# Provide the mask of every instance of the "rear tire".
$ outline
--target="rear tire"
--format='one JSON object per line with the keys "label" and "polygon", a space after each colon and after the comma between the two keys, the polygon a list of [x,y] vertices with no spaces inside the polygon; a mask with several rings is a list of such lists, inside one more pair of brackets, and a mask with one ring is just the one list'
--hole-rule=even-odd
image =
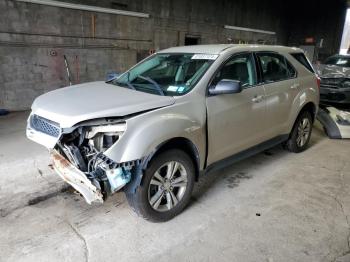
{"label": "rear tire", "polygon": [[166,151],[154,157],[145,171],[141,184],[136,188],[135,193],[127,193],[126,196],[130,205],[137,214],[147,220],[153,222],[163,222],[171,219],[180,213],[185,208],[189,201],[192,193],[195,179],[195,169],[191,158],[184,152],[180,150],[175,149]]}
{"label": "rear tire", "polygon": [[286,149],[292,152],[297,153],[304,151],[307,147],[311,136],[313,122],[311,113],[308,111],[304,111],[299,114],[299,115],[294,125],[289,138],[285,144]]}

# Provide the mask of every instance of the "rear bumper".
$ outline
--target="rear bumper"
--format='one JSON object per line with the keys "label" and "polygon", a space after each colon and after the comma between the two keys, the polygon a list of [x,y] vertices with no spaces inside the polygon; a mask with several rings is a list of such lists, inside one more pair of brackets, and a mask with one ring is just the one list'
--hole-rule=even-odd
{"label": "rear bumper", "polygon": [[53,162],[53,166],[58,175],[65,181],[73,187],[85,198],[86,202],[90,204],[93,202],[98,202],[103,203],[103,196],[100,190],[95,186],[91,182],[84,173],[71,164],[71,163],[55,150],[51,150],[51,157]]}

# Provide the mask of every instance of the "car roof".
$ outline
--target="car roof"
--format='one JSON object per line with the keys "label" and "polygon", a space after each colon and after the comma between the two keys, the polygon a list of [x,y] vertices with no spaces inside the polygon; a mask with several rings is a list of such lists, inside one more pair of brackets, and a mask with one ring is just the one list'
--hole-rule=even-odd
{"label": "car roof", "polygon": [[284,52],[289,52],[287,53],[296,52],[303,52],[302,49],[294,47],[279,46],[273,45],[260,45],[238,44],[215,44],[211,45],[203,45],[183,46],[173,47],[159,51],[158,53],[195,53],[216,54],[220,54],[226,51],[232,50],[243,51],[261,51]]}

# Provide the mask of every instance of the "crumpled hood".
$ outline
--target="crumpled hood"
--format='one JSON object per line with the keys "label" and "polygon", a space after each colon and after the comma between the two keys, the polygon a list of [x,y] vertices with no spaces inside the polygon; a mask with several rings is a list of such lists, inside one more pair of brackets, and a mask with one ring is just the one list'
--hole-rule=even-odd
{"label": "crumpled hood", "polygon": [[33,113],[60,124],[60,127],[65,128],[70,127],[82,121],[106,117],[119,117],[147,110],[168,106],[175,103],[175,98],[167,96],[160,96],[133,90],[99,81],[100,82],[94,82],[76,85],[51,91],[38,97],[34,102],[32,106]]}
{"label": "crumpled hood", "polygon": [[328,65],[323,64],[315,66],[316,71],[319,76],[325,78],[350,78],[350,68],[337,66],[335,65]]}

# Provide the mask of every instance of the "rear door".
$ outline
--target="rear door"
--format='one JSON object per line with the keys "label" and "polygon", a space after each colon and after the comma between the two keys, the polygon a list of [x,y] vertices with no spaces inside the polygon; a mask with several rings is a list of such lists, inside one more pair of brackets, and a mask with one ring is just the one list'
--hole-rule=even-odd
{"label": "rear door", "polygon": [[225,79],[237,80],[241,81],[243,89],[242,93],[211,96],[207,97],[208,141],[208,164],[218,161],[257,144],[265,140],[265,136],[266,125],[264,120],[266,115],[265,109],[264,90],[263,85],[257,85],[257,78],[254,58],[252,53],[245,53],[232,56],[229,60],[226,61],[218,71],[210,84],[210,88],[214,87],[220,80]]}
{"label": "rear door", "polygon": [[256,54],[259,65],[263,84],[265,89],[266,115],[267,130],[269,138],[272,138],[285,133],[289,122],[289,116],[292,109],[293,102],[299,91],[299,84],[296,77],[297,73],[293,66],[291,64],[283,55],[272,52],[257,52]]}

